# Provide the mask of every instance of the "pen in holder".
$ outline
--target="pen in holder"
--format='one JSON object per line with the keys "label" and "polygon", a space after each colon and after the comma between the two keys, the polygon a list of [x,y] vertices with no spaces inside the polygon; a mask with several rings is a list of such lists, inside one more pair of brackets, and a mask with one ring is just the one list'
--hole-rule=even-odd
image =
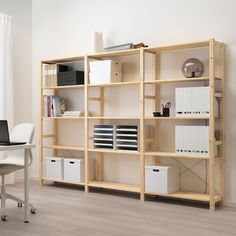
{"label": "pen in holder", "polygon": [[172,103],[168,102],[164,105],[162,103],[162,116],[165,117],[169,117],[170,115],[170,110],[171,104]]}

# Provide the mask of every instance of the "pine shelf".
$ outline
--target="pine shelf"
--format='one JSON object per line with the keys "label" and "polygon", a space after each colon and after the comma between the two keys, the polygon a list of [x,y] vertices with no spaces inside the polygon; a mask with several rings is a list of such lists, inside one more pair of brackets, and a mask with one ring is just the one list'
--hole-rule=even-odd
{"label": "pine shelf", "polygon": [[140,187],[137,185],[126,184],[110,182],[98,181],[90,181],[88,184],[88,186],[93,187],[109,189],[118,190],[124,191],[133,192],[139,193],[140,191]]}
{"label": "pine shelf", "polygon": [[[209,194],[199,193],[191,192],[179,191],[177,192],[166,194],[152,193],[146,192],[146,194],[153,195],[161,196],[171,198],[181,199],[197,201],[206,202],[210,202],[210,196]],[[215,197],[215,203],[221,201],[221,196],[216,194]]]}
{"label": "pine shelf", "polygon": [[145,152],[145,155],[150,156],[155,156],[166,157],[183,158],[200,159],[209,159],[209,155],[197,155],[189,154],[189,155],[184,153],[182,154],[177,153],[173,152]]}
{"label": "pine shelf", "polygon": [[[45,65],[48,69],[51,64],[64,63],[70,63],[74,65],[77,62],[82,63],[84,68],[84,85],[78,85],[45,87],[43,86],[52,83],[45,83],[43,73],[41,77],[39,92],[41,96],[40,117],[40,147],[39,151],[40,161],[40,175],[41,183],[45,180],[64,183],[83,185],[88,193],[89,187],[93,187],[140,193],[140,200],[145,200],[145,194],[152,194],[165,197],[198,201],[208,202],[211,210],[214,210],[216,203],[220,201],[223,203],[224,195],[224,135],[224,104],[225,100],[224,55],[224,44],[213,39],[209,40],[164,46],[142,48],[118,51],[97,53],[74,57],[60,58],[45,60],[41,62],[42,73]],[[152,161],[152,164],[158,163],[158,157],[163,157],[163,160],[168,157],[174,158],[179,162],[185,159],[190,159],[207,160],[208,166],[208,174],[209,194],[205,194],[179,191],[171,194],[167,194],[145,193],[145,161]],[[170,152],[148,151],[146,144],[152,145],[151,150],[159,150],[157,132],[160,130],[158,126],[163,123],[157,121],[172,121],[171,126],[175,122],[201,124],[203,123],[209,125],[209,154],[201,154],[195,155],[191,154]],[[199,86],[204,84],[210,87],[210,106],[209,115],[203,116],[194,116],[188,117],[184,116],[156,117],[151,117],[152,113],[146,107],[150,104],[150,109],[158,111],[162,101],[161,93],[162,85],[177,87],[182,86]],[[83,152],[84,156],[85,170],[84,168],[85,178],[84,183],[79,183],[61,180],[56,180],[48,178],[44,176],[44,149],[52,149],[53,155],[56,155],[58,150],[79,151]],[[139,146],[137,151],[107,149],[93,148],[91,144],[93,137],[91,137],[91,123],[100,124],[132,124],[139,125],[138,141]],[[161,71],[162,67],[161,60],[163,53],[184,53],[186,49],[191,52],[202,48],[206,49],[208,56],[204,60],[208,61],[208,74],[197,78],[186,78],[173,74],[173,77],[163,78]],[[123,70],[122,73],[126,73],[124,77],[125,81],[116,83],[89,84],[89,62],[94,60],[115,59],[120,57],[123,61],[135,59],[135,63],[133,68],[135,72]],[[109,156],[111,158],[117,154],[118,157],[126,158],[135,157],[140,165],[139,172],[140,184],[134,185],[102,181],[104,170],[104,159]],[[84,117],[73,116],[67,117],[43,117],[44,111],[44,94],[57,95],[69,93],[72,91],[62,91],[60,90],[75,89],[73,92],[83,96]],[[104,116],[107,106],[112,105],[110,101],[108,102],[109,88],[114,88],[114,92],[113,96],[116,96],[115,89],[120,90],[124,88],[138,92],[138,103],[136,108],[137,112],[137,116],[125,116],[125,114],[118,114],[121,116]],[[81,120],[80,125],[84,125],[84,132],[82,136],[84,147],[74,146],[58,145],[58,127],[62,122],[57,122],[60,120],[68,120],[66,124],[71,121]],[[90,156],[96,156],[96,180],[89,182],[89,165]],[[219,120],[214,117],[214,103],[216,97],[220,108]],[[221,140],[215,140],[216,123],[220,125]],[[152,133],[145,132],[146,124],[152,126]],[[220,182],[219,195],[215,190],[215,183]],[[47,130],[45,124],[48,120],[52,125],[51,130]],[[219,181],[216,181],[215,171],[219,167]],[[52,145],[44,145],[45,139],[50,139]],[[219,156],[215,155],[214,150],[216,146],[219,151]],[[97,116],[90,116],[90,110],[96,112]],[[165,99],[173,99],[173,94],[169,94]],[[219,82],[220,91],[217,91],[216,86]],[[150,56],[150,61],[146,59],[146,55]],[[176,150],[172,147],[168,147],[169,150]],[[128,109],[127,104],[122,104]],[[219,161],[219,166],[214,163]],[[76,96],[74,102],[78,101]],[[147,68],[151,70],[149,74]],[[149,111],[150,116],[146,115]],[[126,98],[129,99],[129,93]]]}

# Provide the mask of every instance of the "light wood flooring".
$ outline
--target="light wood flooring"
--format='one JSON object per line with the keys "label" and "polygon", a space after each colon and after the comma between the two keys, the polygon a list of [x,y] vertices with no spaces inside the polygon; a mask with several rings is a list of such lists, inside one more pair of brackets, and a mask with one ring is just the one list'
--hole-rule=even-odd
{"label": "light wood flooring", "polygon": [[[7,206],[8,221],[4,222],[0,221],[0,236],[106,236],[144,236],[149,235],[168,236],[172,235],[177,236],[194,235],[207,236],[236,236],[236,208],[217,208],[216,212],[211,212],[204,206],[198,206],[187,204],[181,204],[171,201],[159,201],[155,198],[151,198],[144,202],[138,201],[138,195],[100,190],[95,190],[89,193],[85,193],[82,188],[70,186],[49,184],[41,188],[37,182],[31,182],[30,191],[30,199],[37,209],[38,213],[31,216],[29,224],[23,223],[23,208],[17,208],[16,203],[9,200]],[[23,186],[21,182],[12,186],[8,186],[8,192],[23,197]]]}

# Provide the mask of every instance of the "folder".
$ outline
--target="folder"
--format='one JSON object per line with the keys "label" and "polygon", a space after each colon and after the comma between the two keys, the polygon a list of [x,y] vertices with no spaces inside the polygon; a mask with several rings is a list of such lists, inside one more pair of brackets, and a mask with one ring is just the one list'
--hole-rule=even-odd
{"label": "folder", "polygon": [[184,88],[176,88],[175,91],[175,110],[176,116],[182,116],[184,115],[183,110],[184,112]]}
{"label": "folder", "polygon": [[175,126],[175,149],[176,153],[183,153],[184,151],[184,131],[183,126]]}
{"label": "folder", "polygon": [[185,88],[184,89],[184,100],[183,105],[184,103],[183,111],[185,116],[191,116],[192,114],[192,89],[191,87],[187,87]]}

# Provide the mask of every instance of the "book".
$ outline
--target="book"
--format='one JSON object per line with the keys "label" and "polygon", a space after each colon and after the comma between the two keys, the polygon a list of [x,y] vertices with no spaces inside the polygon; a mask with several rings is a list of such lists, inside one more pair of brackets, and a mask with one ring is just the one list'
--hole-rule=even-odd
{"label": "book", "polygon": [[61,117],[65,110],[65,102],[63,97],[51,95],[44,95],[44,117]]}

